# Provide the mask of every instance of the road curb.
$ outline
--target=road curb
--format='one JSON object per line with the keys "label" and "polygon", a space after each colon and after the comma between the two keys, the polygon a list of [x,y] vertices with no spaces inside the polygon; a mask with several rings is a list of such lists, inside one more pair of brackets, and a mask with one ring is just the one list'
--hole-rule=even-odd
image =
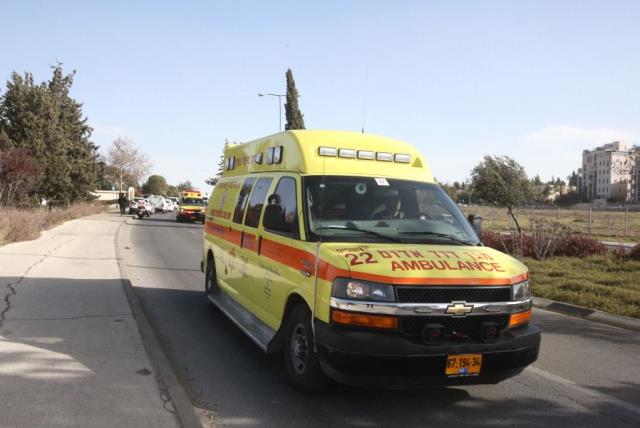
{"label": "road curb", "polygon": [[203,428],[199,416],[182,384],[179,382],[171,365],[159,342],[128,276],[120,250],[120,234],[123,227],[128,221],[124,221],[117,229],[115,239],[116,255],[121,276],[121,283],[142,337],[144,347],[159,376],[160,380],[170,397],[176,410],[178,421],[183,428]]}
{"label": "road curb", "polygon": [[634,331],[640,332],[640,320],[632,318],[612,314],[605,312],[570,304],[537,297],[533,297],[533,306],[535,307],[576,317],[591,321],[609,325]]}

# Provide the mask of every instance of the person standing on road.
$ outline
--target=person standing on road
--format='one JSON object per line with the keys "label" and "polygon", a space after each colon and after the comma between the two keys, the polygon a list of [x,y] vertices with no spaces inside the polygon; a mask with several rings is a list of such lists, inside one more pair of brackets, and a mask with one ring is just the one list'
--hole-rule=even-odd
{"label": "person standing on road", "polygon": [[118,202],[119,207],[121,216],[125,214],[125,209],[128,203],[127,197],[126,197],[124,193],[120,193],[119,195]]}

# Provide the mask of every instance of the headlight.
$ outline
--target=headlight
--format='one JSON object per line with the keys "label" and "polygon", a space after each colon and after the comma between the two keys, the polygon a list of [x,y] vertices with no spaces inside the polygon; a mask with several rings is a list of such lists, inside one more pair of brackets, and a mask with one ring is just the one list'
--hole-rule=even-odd
{"label": "headlight", "polygon": [[395,297],[392,285],[366,281],[344,278],[337,278],[334,282],[332,296],[340,298],[359,300],[376,301],[395,302]]}
{"label": "headlight", "polygon": [[527,279],[527,281],[512,285],[512,296],[514,301],[529,299],[531,296],[530,283]]}

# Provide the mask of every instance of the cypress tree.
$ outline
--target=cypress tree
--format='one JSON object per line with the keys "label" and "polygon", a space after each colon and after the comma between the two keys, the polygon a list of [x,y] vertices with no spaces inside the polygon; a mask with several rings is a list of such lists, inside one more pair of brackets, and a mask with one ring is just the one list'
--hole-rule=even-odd
{"label": "cypress tree", "polygon": [[298,91],[297,91],[291,69],[288,69],[286,73],[287,88],[286,97],[285,109],[286,121],[285,130],[305,129],[303,115],[299,109],[298,104]]}
{"label": "cypress tree", "polygon": [[218,170],[215,176],[209,178],[205,180],[205,183],[212,186],[215,186],[221,177],[224,170],[225,159],[225,155],[229,146],[229,142],[226,138],[225,141],[218,165]]}

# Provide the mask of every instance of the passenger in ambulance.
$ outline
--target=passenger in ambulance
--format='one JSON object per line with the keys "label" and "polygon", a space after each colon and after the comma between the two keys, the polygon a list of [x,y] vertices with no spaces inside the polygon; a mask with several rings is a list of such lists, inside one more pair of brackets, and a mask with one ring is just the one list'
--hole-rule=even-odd
{"label": "passenger in ambulance", "polygon": [[280,195],[273,193],[275,194],[270,195],[268,199],[268,204],[270,205],[274,205],[281,206],[281,200]]}

